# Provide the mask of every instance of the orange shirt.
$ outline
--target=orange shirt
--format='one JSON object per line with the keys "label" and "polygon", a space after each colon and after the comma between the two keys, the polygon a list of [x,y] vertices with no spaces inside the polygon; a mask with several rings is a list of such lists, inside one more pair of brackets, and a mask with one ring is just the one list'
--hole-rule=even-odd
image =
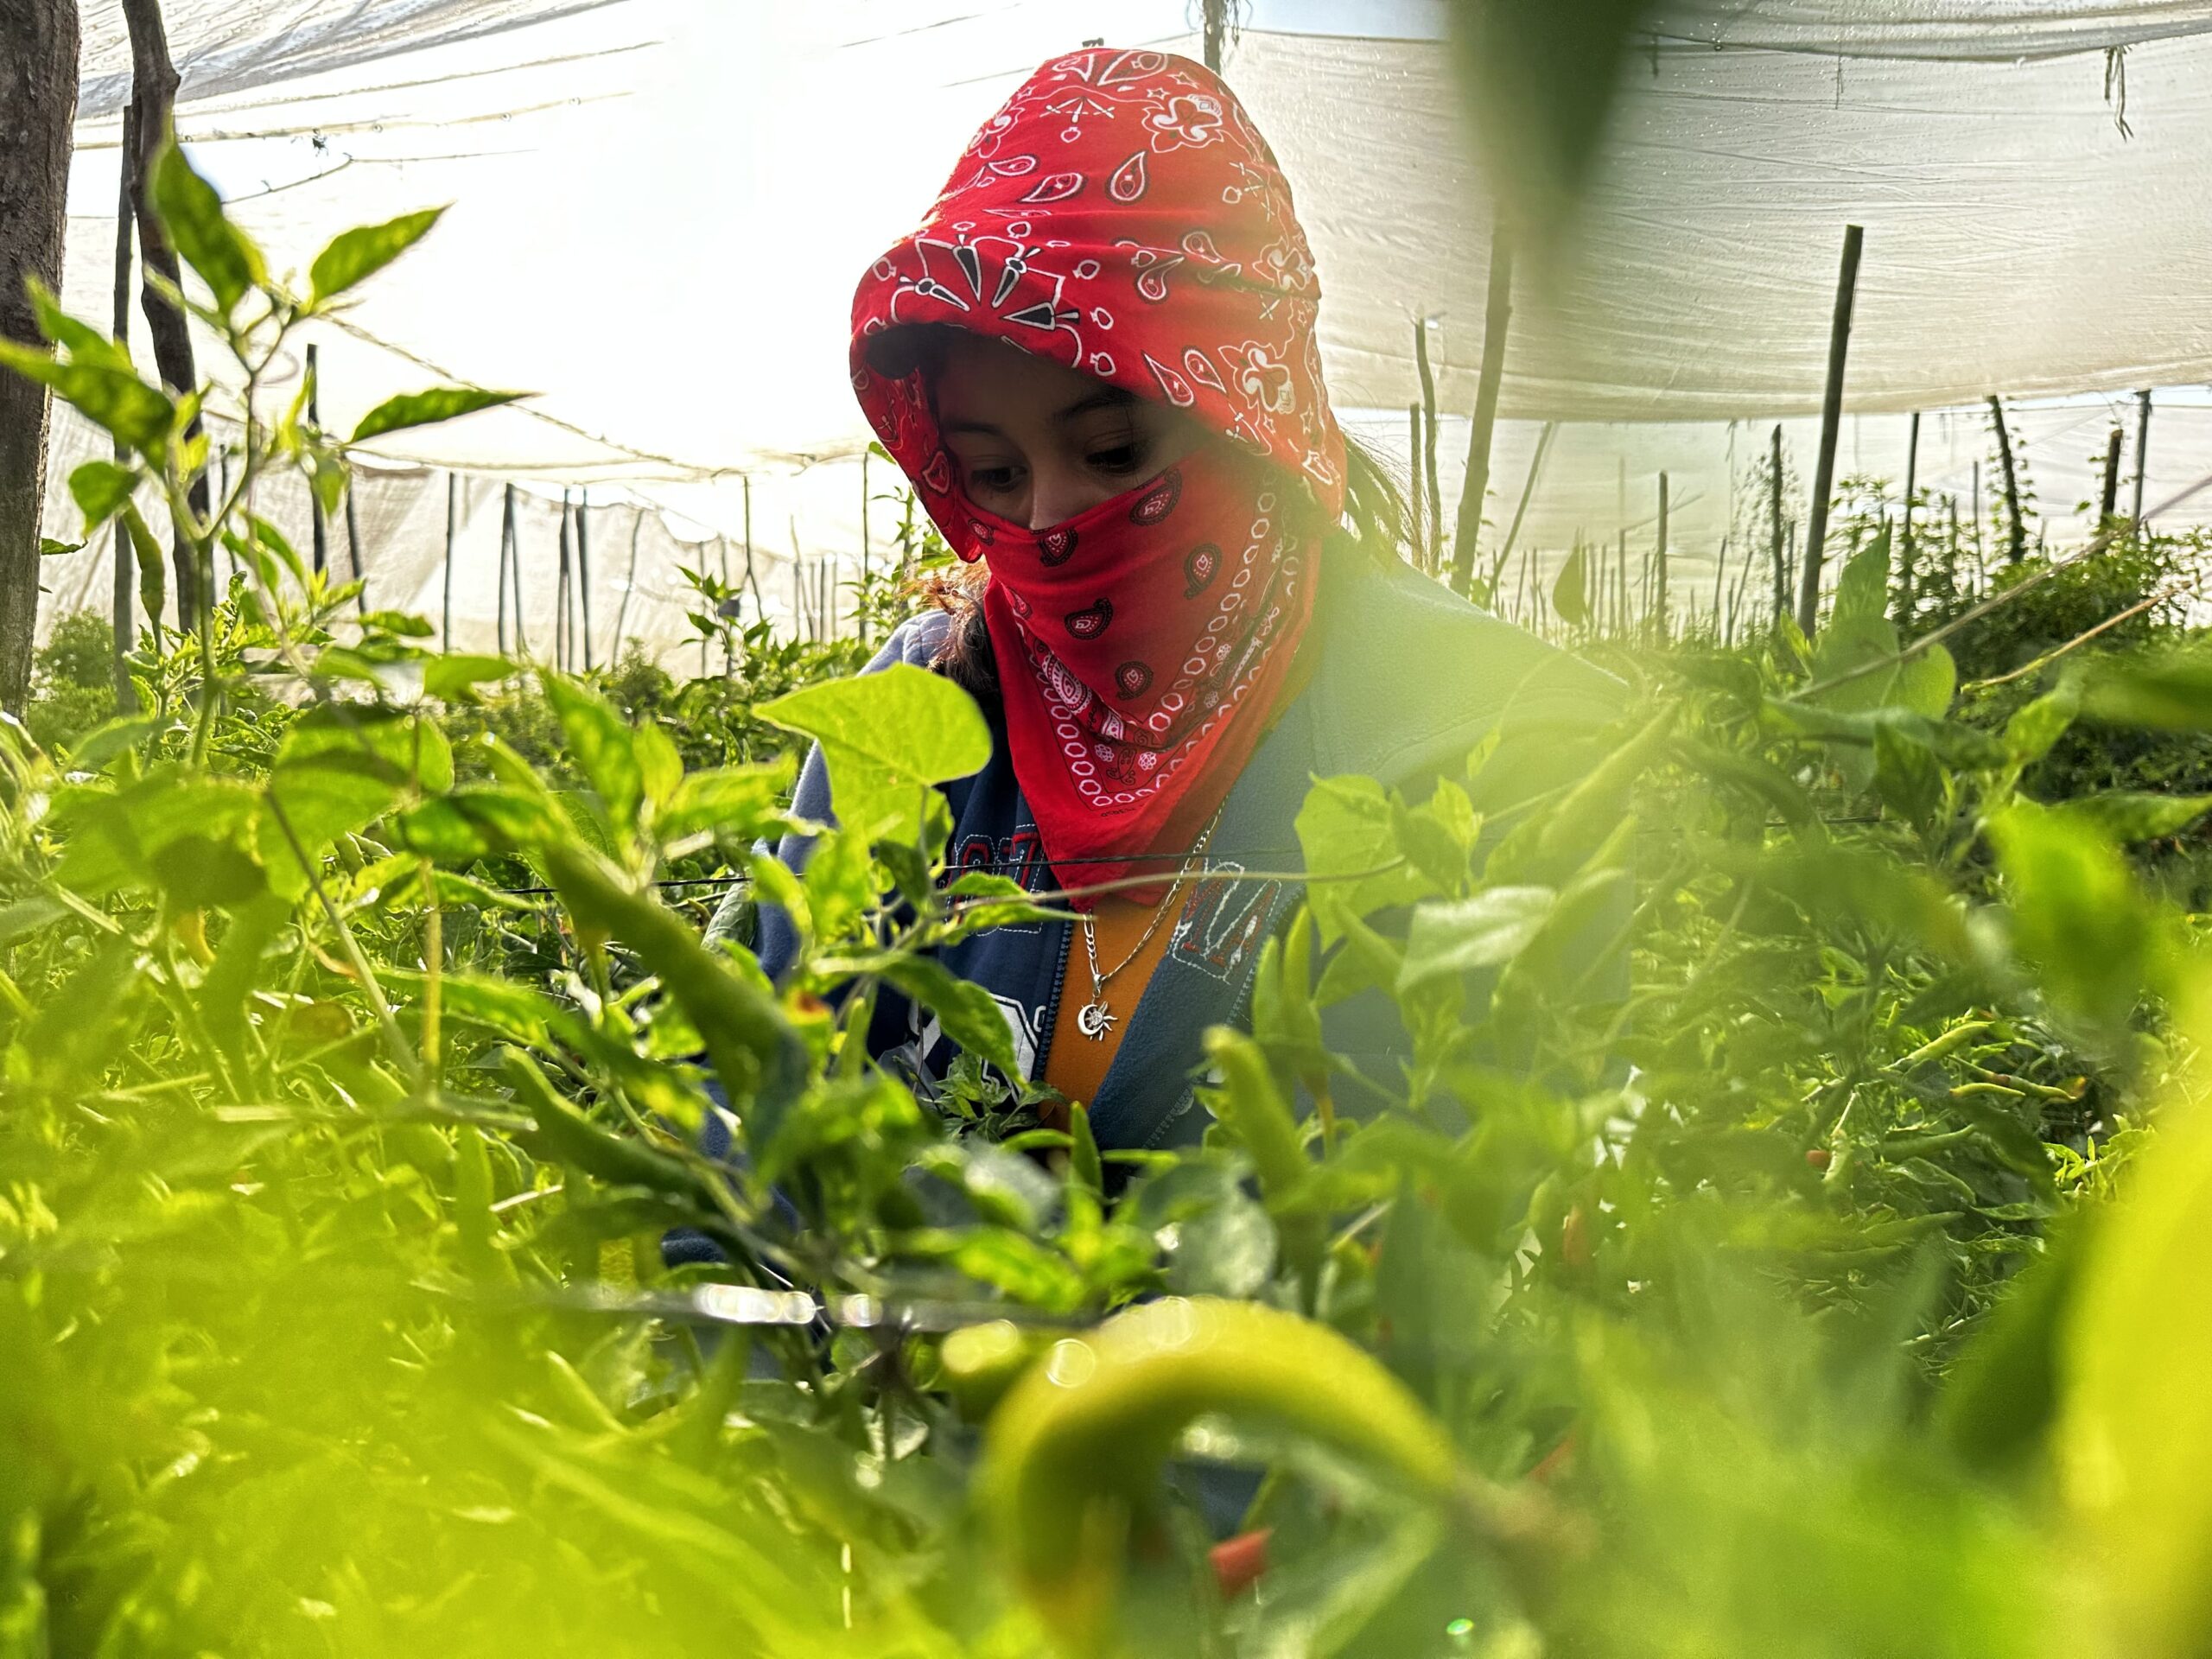
{"label": "orange shirt", "polygon": [[[1113,970],[1103,997],[1116,1020],[1101,1038],[1087,1038],[1078,1028],[1077,1014],[1094,997],[1080,922],[1070,927],[1066,963],[1040,1081],[1069,1100],[1089,1104],[1094,1100],[1153,974],[1163,960],[1181,907],[1187,903],[1192,880],[1204,874],[1202,861],[1166,899],[1146,905],[1117,894],[1102,896],[1093,914],[1096,952],[1102,969]],[[1270,731],[1311,678],[1313,655],[1310,640],[1304,642],[1267,728]],[[1115,969],[1134,950],[1161,904],[1170,910],[1141,952],[1124,967]],[[1052,1127],[1065,1127],[1065,1114],[1055,1103],[1041,1110],[1041,1120]]]}

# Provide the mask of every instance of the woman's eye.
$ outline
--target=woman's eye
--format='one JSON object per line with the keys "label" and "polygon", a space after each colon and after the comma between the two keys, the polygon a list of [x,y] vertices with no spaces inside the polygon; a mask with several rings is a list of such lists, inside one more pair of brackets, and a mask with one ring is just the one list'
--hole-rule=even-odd
{"label": "woman's eye", "polygon": [[1089,464],[1099,470],[1111,474],[1132,473],[1141,466],[1146,454],[1146,446],[1138,442],[1132,442],[1091,453],[1087,458]]}
{"label": "woman's eye", "polygon": [[1007,466],[974,469],[969,475],[970,486],[993,493],[1007,493],[1016,486],[1015,468]]}

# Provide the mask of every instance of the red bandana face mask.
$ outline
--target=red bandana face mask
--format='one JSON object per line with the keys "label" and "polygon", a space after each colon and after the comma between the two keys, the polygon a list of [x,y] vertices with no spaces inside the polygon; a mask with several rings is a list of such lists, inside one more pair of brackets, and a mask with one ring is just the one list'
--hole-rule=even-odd
{"label": "red bandana face mask", "polygon": [[983,606],[1002,684],[1013,764],[1064,886],[1083,886],[1128,874],[1173,873],[1243,767],[1281,696],[1313,603],[1316,512],[1279,472],[1222,445],[1209,445],[1147,483],[1044,531],[1031,531],[964,502],[957,549],[964,558],[986,557],[992,575]]}
{"label": "red bandana face mask", "polygon": [[[1203,65],[1160,52],[1090,48],[1046,63],[974,137],[922,226],[874,262],[855,295],[851,361],[854,387],[870,423],[951,545],[990,569],[984,609],[997,658],[1015,772],[1064,886],[1173,868],[1223,801],[1279,703],[1312,602],[1320,537],[1342,511],[1344,450],[1322,382],[1315,326],[1319,292],[1307,245],[1274,156],[1233,94]],[[1034,534],[972,506],[941,440],[924,370],[896,347],[898,329],[945,325],[1008,343],[1183,412],[1221,437],[1148,485]]]}

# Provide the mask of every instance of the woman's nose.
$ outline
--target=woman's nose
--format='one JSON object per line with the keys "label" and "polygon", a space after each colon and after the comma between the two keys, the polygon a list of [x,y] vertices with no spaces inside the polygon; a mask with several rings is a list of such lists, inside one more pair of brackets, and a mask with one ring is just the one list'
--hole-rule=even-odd
{"label": "woman's nose", "polygon": [[1045,531],[1079,514],[1105,498],[1100,492],[1097,481],[1077,469],[1064,466],[1032,465],[1028,527],[1033,531]]}

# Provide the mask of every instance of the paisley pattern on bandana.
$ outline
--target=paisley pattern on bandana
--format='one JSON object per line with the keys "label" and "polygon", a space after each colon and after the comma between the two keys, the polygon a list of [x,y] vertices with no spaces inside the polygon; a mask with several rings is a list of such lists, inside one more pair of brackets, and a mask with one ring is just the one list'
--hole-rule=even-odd
{"label": "paisley pattern on bandana", "polygon": [[[976,133],[922,225],[874,261],[856,290],[852,319],[851,383],[871,425],[957,554],[988,564],[984,612],[1000,665],[1012,759],[1050,859],[1088,861],[1067,881],[1110,880],[1150,857],[1179,858],[1235,782],[1281,696],[1310,612],[1321,535],[1342,512],[1345,449],[1323,385],[1316,329],[1319,288],[1287,181],[1245,110],[1214,73],[1179,55],[1097,48],[1049,60]],[[938,429],[924,370],[879,372],[870,353],[889,330],[944,324],[1007,342],[1185,413],[1223,438],[1154,479],[1065,523],[1033,532],[967,500]]]}

